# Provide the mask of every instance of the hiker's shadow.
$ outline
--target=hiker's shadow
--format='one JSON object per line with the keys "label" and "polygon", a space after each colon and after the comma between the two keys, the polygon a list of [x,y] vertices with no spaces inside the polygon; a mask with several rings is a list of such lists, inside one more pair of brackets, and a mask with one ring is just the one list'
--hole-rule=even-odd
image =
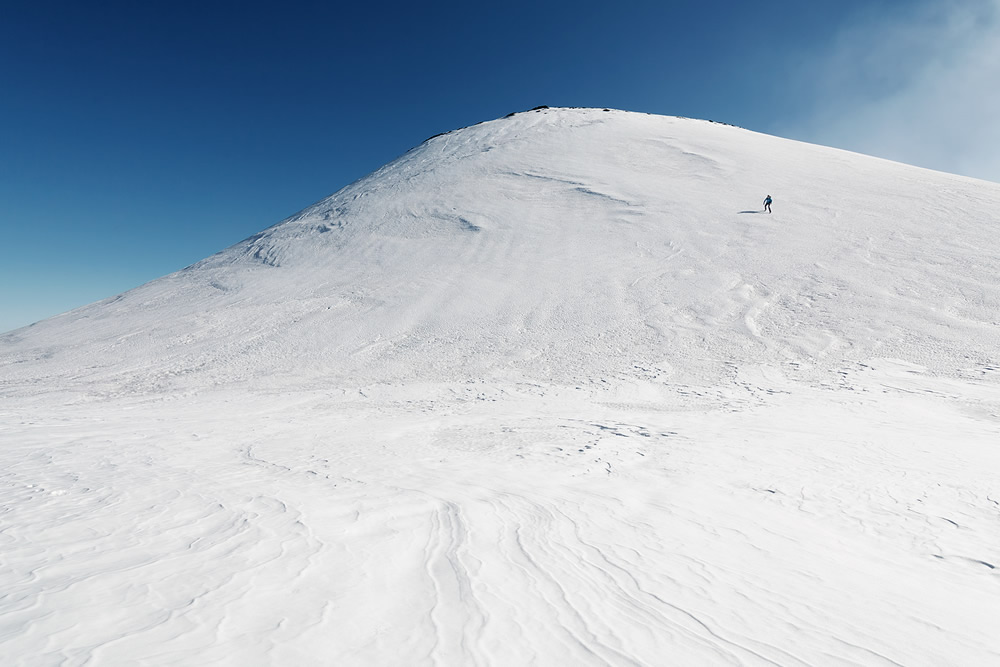
{"label": "hiker's shadow", "polygon": [[762,211],[756,210],[746,210],[738,212],[738,214],[758,214],[762,213]]}

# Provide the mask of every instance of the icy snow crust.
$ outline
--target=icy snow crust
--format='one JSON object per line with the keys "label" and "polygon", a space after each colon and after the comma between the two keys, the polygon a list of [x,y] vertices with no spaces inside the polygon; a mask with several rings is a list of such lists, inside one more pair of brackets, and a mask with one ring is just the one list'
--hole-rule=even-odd
{"label": "icy snow crust", "polygon": [[[1000,665],[1000,266],[997,221],[1000,186],[701,121],[598,110],[549,109],[519,114],[433,138],[375,173],[291,218],[192,267],[106,301],[0,336],[0,663],[29,665],[740,664]],[[766,194],[775,197],[772,216],[759,210]]]}

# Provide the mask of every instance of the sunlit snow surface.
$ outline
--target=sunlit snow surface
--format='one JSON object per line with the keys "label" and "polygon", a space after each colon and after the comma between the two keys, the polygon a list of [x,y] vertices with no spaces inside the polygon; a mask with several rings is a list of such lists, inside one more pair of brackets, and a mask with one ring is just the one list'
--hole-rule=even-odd
{"label": "sunlit snow surface", "polygon": [[[316,206],[188,269],[117,297],[0,337],[0,663],[7,665],[842,665],[991,665],[1000,657],[1000,186],[704,122],[610,111],[554,109],[521,114],[439,136]],[[759,211],[766,194],[774,196],[773,215]]]}

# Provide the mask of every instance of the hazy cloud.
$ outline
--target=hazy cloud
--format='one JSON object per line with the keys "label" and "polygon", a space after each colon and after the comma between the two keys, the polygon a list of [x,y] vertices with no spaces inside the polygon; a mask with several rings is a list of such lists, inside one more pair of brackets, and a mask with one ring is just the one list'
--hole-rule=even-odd
{"label": "hazy cloud", "polygon": [[892,11],[871,12],[857,17],[836,38],[831,46],[801,65],[799,87],[807,101],[806,119],[781,128],[786,135],[932,168],[1000,182],[1000,0],[951,0],[894,4]]}

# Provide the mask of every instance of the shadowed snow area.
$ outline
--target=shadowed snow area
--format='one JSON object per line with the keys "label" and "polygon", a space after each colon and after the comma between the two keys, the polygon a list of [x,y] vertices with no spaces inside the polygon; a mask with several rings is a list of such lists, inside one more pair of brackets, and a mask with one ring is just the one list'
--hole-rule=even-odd
{"label": "shadowed snow area", "polygon": [[[542,109],[440,135],[318,204],[200,263],[116,297],[0,336],[0,663],[36,665],[606,665],[971,665],[1000,664],[1000,241],[1000,186],[702,121],[591,109]],[[759,210],[766,194],[774,198],[772,215]]]}

